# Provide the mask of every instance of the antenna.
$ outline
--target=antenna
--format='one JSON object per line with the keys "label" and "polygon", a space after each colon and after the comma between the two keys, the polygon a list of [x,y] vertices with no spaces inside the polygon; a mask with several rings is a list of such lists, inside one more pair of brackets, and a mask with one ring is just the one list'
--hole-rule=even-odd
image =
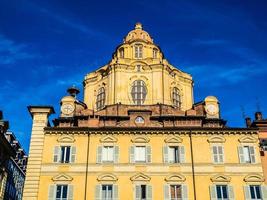
{"label": "antenna", "polygon": [[261,108],[260,110],[260,102],[259,97],[256,97],[256,106],[257,112],[260,112]]}
{"label": "antenna", "polygon": [[240,107],[242,115],[242,118],[245,119],[246,117],[245,110],[243,105],[240,106]]}

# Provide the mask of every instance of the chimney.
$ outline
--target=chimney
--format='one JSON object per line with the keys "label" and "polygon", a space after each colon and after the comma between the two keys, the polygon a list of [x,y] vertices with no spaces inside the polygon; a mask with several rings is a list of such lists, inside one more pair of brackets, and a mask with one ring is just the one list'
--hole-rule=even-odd
{"label": "chimney", "polygon": [[262,113],[260,112],[256,112],[255,115],[255,120],[262,120],[263,118],[262,117]]}
{"label": "chimney", "polygon": [[245,117],[246,127],[249,128],[250,127],[252,123],[251,124],[251,119],[252,118],[248,117],[246,119]]}

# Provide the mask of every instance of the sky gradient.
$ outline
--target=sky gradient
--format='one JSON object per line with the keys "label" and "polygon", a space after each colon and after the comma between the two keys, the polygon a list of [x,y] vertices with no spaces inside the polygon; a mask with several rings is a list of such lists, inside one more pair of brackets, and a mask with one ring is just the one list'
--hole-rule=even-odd
{"label": "sky gradient", "polygon": [[[115,48],[121,43],[124,36],[133,29],[136,22],[141,22],[144,28],[153,38],[155,43],[159,45],[170,63],[183,71],[190,73],[194,80],[194,94],[195,102],[203,100],[206,96],[211,95],[217,96],[220,102],[221,116],[227,121],[227,125],[233,127],[244,127],[243,112],[247,116],[253,117],[255,111],[259,110],[263,112],[264,117],[267,116],[267,88],[267,1],[236,1],[200,1],[184,0],[162,1],[158,0],[112,1],[74,1],[66,0],[62,1],[50,0],[43,1],[35,0],[0,0],[0,68],[1,72],[0,85],[0,108],[4,113],[4,118],[10,122],[10,128],[15,134],[24,148],[28,151],[31,132],[31,118],[27,110],[28,105],[53,105],[57,114],[52,115],[51,120],[59,115],[59,103],[62,96],[66,95],[66,89],[70,86],[75,85],[82,91],[82,81],[86,74],[108,63]],[[83,94],[81,93],[78,98],[83,99]]]}

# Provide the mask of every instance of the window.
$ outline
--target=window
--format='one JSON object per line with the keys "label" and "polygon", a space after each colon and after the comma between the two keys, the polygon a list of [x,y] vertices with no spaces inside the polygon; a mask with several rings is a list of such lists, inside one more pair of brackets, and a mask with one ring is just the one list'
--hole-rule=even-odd
{"label": "window", "polygon": [[249,191],[251,198],[249,199],[254,200],[260,200],[262,199],[261,190],[259,185],[250,185],[249,187]]}
{"label": "window", "polygon": [[172,163],[179,163],[179,147],[177,146],[172,146],[168,148],[169,162]]}
{"label": "window", "polygon": [[218,185],[216,186],[217,200],[228,200],[228,195],[227,186],[225,185]]}
{"label": "window", "polygon": [[98,91],[96,102],[96,106],[97,110],[104,108],[105,104],[105,91],[104,87],[101,87]]}
{"label": "window", "polygon": [[185,161],[185,150],[184,146],[171,146],[165,145],[163,148],[163,155],[164,163],[184,163]]}
{"label": "window", "polygon": [[146,162],[146,147],[144,146],[136,146],[135,149],[135,161],[138,162]]}
{"label": "window", "polygon": [[144,81],[140,80],[137,80],[133,82],[133,84],[131,92],[132,98],[135,104],[138,105],[142,105],[144,103],[147,93],[147,91]]}
{"label": "window", "polygon": [[151,185],[136,185],[135,188],[135,200],[151,200],[152,198],[152,189]]}
{"label": "window", "polygon": [[76,147],[72,146],[73,147],[69,146],[56,146],[54,149],[54,162],[65,163],[73,163],[75,161],[76,151]]}
{"label": "window", "polygon": [[102,157],[102,161],[105,162],[113,162],[114,158],[114,150],[113,146],[104,146],[103,148]]}
{"label": "window", "polygon": [[227,200],[234,199],[234,195],[233,186],[227,185],[213,185],[211,186],[210,187],[210,196],[212,200]]}
{"label": "window", "polygon": [[255,151],[253,146],[240,146],[238,147],[239,155],[240,163],[255,163],[256,159],[255,161]]}
{"label": "window", "polygon": [[182,192],[181,185],[170,185],[170,192],[171,200],[182,200]]}
{"label": "window", "polygon": [[143,46],[141,44],[137,44],[136,46],[135,44],[135,58],[142,58],[143,56]]}
{"label": "window", "polygon": [[102,185],[102,189],[101,192],[102,190],[102,195],[100,196],[102,196],[101,200],[112,200],[113,194],[113,189],[112,185]]}
{"label": "window", "polygon": [[181,102],[180,93],[178,88],[174,87],[173,90],[172,96],[173,100],[173,106],[177,108],[181,108]]}
{"label": "window", "polygon": [[52,200],[73,200],[73,186],[71,185],[63,184],[60,184],[56,185],[50,185],[49,188],[49,198],[47,199]]}
{"label": "window", "polygon": [[69,163],[70,161],[70,151],[71,147],[69,146],[61,146],[61,153],[60,162],[63,163]]}
{"label": "window", "polygon": [[144,118],[140,116],[138,116],[137,118],[136,116],[135,123],[142,124],[144,123]]}
{"label": "window", "polygon": [[157,58],[158,50],[154,48],[153,51],[153,58]]}
{"label": "window", "polygon": [[120,58],[124,58],[124,48],[120,48],[119,51],[119,56]]}
{"label": "window", "polygon": [[213,162],[216,163],[223,163],[224,161],[224,155],[223,146],[218,145],[214,145],[213,147],[212,145]]}
{"label": "window", "polygon": [[68,186],[66,185],[57,185],[56,192],[56,200],[67,200],[67,196]]}
{"label": "window", "polygon": [[136,68],[137,68],[137,72],[141,72],[141,65],[137,65]]}

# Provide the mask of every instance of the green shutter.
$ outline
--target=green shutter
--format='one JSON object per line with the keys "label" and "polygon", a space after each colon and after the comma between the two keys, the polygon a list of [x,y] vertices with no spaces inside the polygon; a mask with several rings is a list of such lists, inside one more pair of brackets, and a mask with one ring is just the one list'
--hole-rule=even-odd
{"label": "green shutter", "polygon": [[118,146],[114,146],[114,163],[118,163],[119,159],[119,147]]}
{"label": "green shutter", "polygon": [[102,146],[98,146],[97,149],[97,163],[102,163]]}
{"label": "green shutter", "polygon": [[217,150],[217,146],[212,146],[212,153],[213,163],[218,163],[218,155],[216,154],[218,154]]}
{"label": "green shutter", "polygon": [[219,161],[220,163],[224,163],[224,147],[223,146],[219,146]]}
{"label": "green shutter", "polygon": [[182,187],[182,200],[188,200],[188,189],[187,185],[183,184]]}
{"label": "green shutter", "polygon": [[243,148],[244,147],[240,146],[238,148],[239,159],[240,163],[244,163],[245,162],[244,159],[244,155]]}
{"label": "green shutter", "polygon": [[217,200],[216,186],[217,185],[211,185],[210,188],[210,200]]}
{"label": "green shutter", "polygon": [[152,186],[150,185],[146,185],[146,193],[147,195],[146,200],[152,200]]}
{"label": "green shutter", "polygon": [[180,158],[179,162],[181,163],[185,163],[185,147],[183,146],[179,146],[179,152],[180,156],[179,160]]}
{"label": "green shutter", "polygon": [[254,146],[249,146],[249,150],[250,154],[251,163],[256,163],[255,155],[255,151]]}
{"label": "green shutter", "polygon": [[112,200],[118,200],[118,185],[113,185],[113,196]]}
{"label": "green shutter", "polygon": [[141,198],[141,185],[135,185],[135,192],[134,190],[135,194],[134,193],[135,197],[134,195],[135,199],[136,200],[140,200]]}
{"label": "green shutter", "polygon": [[151,163],[151,147],[150,146],[146,146],[146,157],[147,155],[146,161],[147,163]]}
{"label": "green shutter", "polygon": [[135,163],[135,154],[134,156],[135,152],[134,154],[135,150],[135,147],[133,146],[131,146],[129,150],[130,158],[130,163]]}
{"label": "green shutter", "polygon": [[53,160],[55,163],[59,162],[60,158],[60,147],[59,146],[55,146],[54,149],[54,153]]}
{"label": "green shutter", "polygon": [[71,163],[74,163],[75,162],[76,154],[76,148],[77,147],[73,146],[71,148]]}
{"label": "green shutter", "polygon": [[48,199],[50,200],[54,200],[56,196],[56,185],[51,185],[49,186]]}
{"label": "green shutter", "polygon": [[164,200],[170,200],[170,190],[169,185],[164,185]]}
{"label": "green shutter", "polygon": [[67,199],[69,200],[73,200],[73,185],[68,185],[68,192]]}
{"label": "green shutter", "polygon": [[164,163],[168,163],[168,148],[170,148],[166,145],[164,145],[163,148],[163,161]]}
{"label": "green shutter", "polygon": [[250,190],[249,186],[244,186],[244,194],[245,200],[250,200],[251,199]]}
{"label": "green shutter", "polygon": [[101,185],[96,185],[95,192],[95,200],[101,200]]}
{"label": "green shutter", "polygon": [[264,186],[261,186],[261,190],[262,198],[263,200],[267,200],[267,186],[266,185],[262,185]]}
{"label": "green shutter", "polygon": [[229,185],[228,184],[227,190],[228,188],[229,200],[234,200],[235,199],[234,195],[234,191],[233,186]]}

